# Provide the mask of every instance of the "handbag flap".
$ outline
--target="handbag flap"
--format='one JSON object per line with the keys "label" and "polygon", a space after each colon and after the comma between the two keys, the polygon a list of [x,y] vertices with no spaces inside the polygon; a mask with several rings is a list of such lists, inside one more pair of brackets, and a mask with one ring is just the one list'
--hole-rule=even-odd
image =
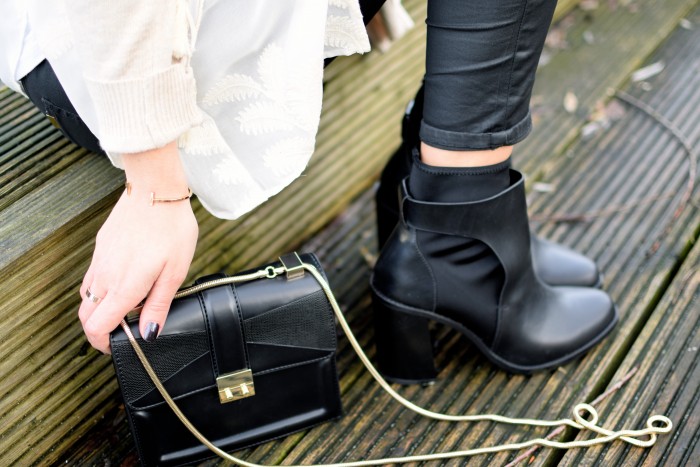
{"label": "handbag flap", "polygon": [[[282,275],[269,279],[262,279],[236,284],[235,290],[229,285],[217,286],[192,296],[174,300],[166,322],[158,338],[153,342],[143,342],[138,331],[138,317],[129,318],[128,323],[158,376],[175,399],[202,390],[217,392],[215,354],[220,362],[222,357],[234,362],[247,360],[253,374],[268,373],[334,355],[336,347],[335,321],[327,297],[314,278],[307,274],[300,278],[289,280]],[[114,363],[125,404],[136,409],[163,402],[138,359],[124,332],[118,328],[112,334],[111,340]],[[242,329],[240,334],[230,333],[230,326],[218,326],[226,332],[212,333],[210,329],[212,320],[222,321],[218,318],[223,312],[228,318],[236,304],[240,309],[243,323],[232,323]],[[315,264],[320,269],[317,260],[311,255],[302,255],[304,261]],[[216,295],[225,295],[225,301]],[[208,299],[201,295],[209,292]]]}

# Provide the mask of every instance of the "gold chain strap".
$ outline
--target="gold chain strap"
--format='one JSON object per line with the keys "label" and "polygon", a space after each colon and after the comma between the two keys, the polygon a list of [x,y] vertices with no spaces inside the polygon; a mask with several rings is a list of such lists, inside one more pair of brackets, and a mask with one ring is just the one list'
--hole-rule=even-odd
{"label": "gold chain strap", "polygon": [[[546,427],[568,426],[581,430],[589,430],[603,436],[587,440],[562,442],[541,438],[532,439],[527,441],[459,451],[329,464],[312,464],[317,467],[355,467],[439,460],[522,449],[534,446],[543,446],[562,449],[585,447],[607,443],[620,439],[637,447],[649,447],[655,444],[658,434],[671,432],[672,422],[668,417],[661,415],[653,415],[646,420],[646,428],[637,430],[608,430],[597,425],[599,418],[595,408],[585,403],[577,404],[573,410],[573,419],[545,420],[507,417],[495,414],[473,415],[451,415],[431,411],[416,405],[396,392],[376,369],[364,352],[351,330],[328,284],[318,270],[312,265],[303,262],[302,267],[312,275],[322,287],[347,338],[363,364],[383,389],[397,401],[409,409],[423,416],[442,421],[461,422],[489,421],[507,424]],[[225,452],[213,444],[196,429],[179,409],[158,378],[124,319],[121,325],[146,371],[160,393],[176,415],[194,436],[217,455],[240,466],[249,467],[269,467],[265,465],[248,462]],[[285,272],[285,267],[269,267],[250,274],[219,279],[196,285],[178,292],[176,298],[184,297],[212,287],[274,277]],[[585,420],[585,416],[590,416],[591,420]],[[646,440],[638,439],[647,436]]]}

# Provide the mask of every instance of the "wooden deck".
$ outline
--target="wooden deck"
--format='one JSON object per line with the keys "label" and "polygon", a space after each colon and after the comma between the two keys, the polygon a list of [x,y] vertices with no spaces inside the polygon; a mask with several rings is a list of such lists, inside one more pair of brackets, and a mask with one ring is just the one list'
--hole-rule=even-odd
{"label": "wooden deck", "polygon": [[[516,149],[515,163],[528,177],[530,211],[538,233],[595,257],[605,274],[605,286],[620,308],[621,320],[615,332],[583,358],[557,370],[529,376],[512,376],[496,369],[456,333],[441,329],[438,346],[439,380],[434,386],[401,388],[406,397],[432,409],[456,414],[485,412],[550,419],[567,417],[576,403],[593,400],[634,371],[628,382],[597,405],[603,426],[640,428],[651,413],[665,414],[674,421],[674,430],[648,451],[623,444],[565,452],[551,449],[475,457],[432,465],[698,465],[700,457],[700,251],[695,244],[700,233],[697,188],[688,202],[683,201],[700,138],[700,2],[696,0],[638,0],[630,2],[585,2],[586,7],[560,11],[533,96],[534,133]],[[19,97],[0,90],[0,313],[0,465],[135,465],[137,460],[123,410],[119,405],[111,362],[86,346],[76,319],[78,285],[92,249],[91,239],[120,188],[121,178],[105,161],[69,145]],[[419,26],[384,56],[340,58],[328,68],[324,114],[316,159],[306,175],[284,194],[237,222],[220,222],[196,208],[201,222],[200,239],[192,276],[224,268],[231,272],[269,259],[291,248],[317,252],[360,341],[372,356],[374,352],[367,281],[376,252],[372,182],[398,141],[400,114],[407,98],[417,88],[422,62],[424,0],[405,1]],[[457,425],[426,420],[401,408],[381,392],[341,337],[337,360],[346,415],[339,421],[240,453],[245,459],[266,464],[331,462],[470,448],[548,435],[549,430],[515,428],[488,423]],[[654,108],[655,118],[612,96],[619,89]],[[631,81],[635,69],[663,62],[663,71],[644,80]],[[691,152],[658,119],[667,119],[690,146]],[[579,432],[566,431],[558,439],[585,439]],[[357,104],[358,93],[369,97]]]}

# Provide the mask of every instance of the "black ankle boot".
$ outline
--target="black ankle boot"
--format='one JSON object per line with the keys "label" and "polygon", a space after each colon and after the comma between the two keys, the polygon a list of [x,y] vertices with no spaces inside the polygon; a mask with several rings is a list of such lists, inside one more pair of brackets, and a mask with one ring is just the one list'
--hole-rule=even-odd
{"label": "black ankle boot", "polygon": [[[402,126],[402,144],[386,165],[380,177],[380,183],[375,196],[376,206],[377,230],[379,249],[381,249],[398,223],[398,188],[402,180],[409,175],[413,162],[413,151],[420,143],[418,136],[423,112],[423,88],[421,87],[415,98],[407,107]],[[562,245],[545,240],[531,233],[533,261],[535,271],[542,281],[550,285],[565,285],[589,287],[601,287],[602,277],[595,263],[588,258]]]}
{"label": "black ankle boot", "polygon": [[[371,280],[375,318],[375,335],[379,368],[388,379],[402,383],[425,382],[436,378],[428,321],[433,320],[448,325],[464,334],[496,365],[510,372],[526,373],[558,366],[579,356],[603,338],[616,325],[617,313],[609,296],[603,291],[581,287],[553,287],[544,283],[534,271],[522,174],[510,170],[510,187],[494,196],[475,201],[456,203],[420,202],[409,195],[406,182],[402,183],[401,200],[402,217],[379,256]],[[454,247],[461,237],[466,244],[482,243],[487,246],[489,258],[472,257],[465,262],[463,249]],[[485,260],[497,261],[499,271],[492,271]]]}
{"label": "black ankle boot", "polygon": [[418,136],[423,112],[423,96],[424,88],[421,87],[413,100],[407,105],[402,122],[402,144],[388,161],[380,176],[380,182],[375,196],[378,244],[380,251],[398,222],[398,189],[403,179],[409,175],[413,161],[413,150],[419,147],[420,141]]}

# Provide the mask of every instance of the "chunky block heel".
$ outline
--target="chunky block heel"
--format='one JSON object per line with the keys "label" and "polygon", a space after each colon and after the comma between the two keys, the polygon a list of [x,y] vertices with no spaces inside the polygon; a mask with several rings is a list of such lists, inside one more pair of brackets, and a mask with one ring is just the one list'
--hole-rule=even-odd
{"label": "chunky block heel", "polygon": [[373,293],[373,305],[378,367],[383,376],[389,381],[401,384],[424,384],[433,382],[437,377],[437,371],[434,364],[432,338],[429,330],[428,319],[409,314],[390,304]]}

